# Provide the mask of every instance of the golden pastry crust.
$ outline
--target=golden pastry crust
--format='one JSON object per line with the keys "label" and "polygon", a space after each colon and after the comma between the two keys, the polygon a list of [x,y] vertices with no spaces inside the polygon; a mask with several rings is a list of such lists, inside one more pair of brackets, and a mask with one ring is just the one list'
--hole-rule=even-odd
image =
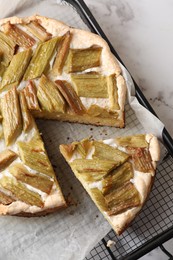
{"label": "golden pastry crust", "polygon": [[47,209],[36,213],[32,213],[21,211],[20,213],[16,214],[10,214],[7,212],[6,211],[6,210],[1,208],[2,204],[0,206],[0,215],[10,215],[22,217],[36,217],[45,216],[51,213],[58,211],[67,207],[67,204],[65,203],[57,207]]}

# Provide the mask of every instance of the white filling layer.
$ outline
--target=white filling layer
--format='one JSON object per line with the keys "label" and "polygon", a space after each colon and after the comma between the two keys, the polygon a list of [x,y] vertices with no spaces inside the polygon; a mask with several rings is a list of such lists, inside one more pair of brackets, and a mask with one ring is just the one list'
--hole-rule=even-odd
{"label": "white filling layer", "polygon": [[103,143],[113,147],[117,147],[117,146],[114,139],[106,139],[108,140],[103,140]]}
{"label": "white filling layer", "polygon": [[81,100],[83,104],[87,109],[93,105],[98,105],[100,107],[105,108],[109,108],[109,99],[107,98],[92,98],[80,97]]}
{"label": "white filling layer", "polygon": [[102,190],[102,181],[97,181],[99,182],[93,182],[89,184],[88,185],[89,189],[98,188],[100,190]]}
{"label": "white filling layer", "polygon": [[115,143],[115,139],[106,139],[108,140],[103,140],[103,144],[104,143],[111,146],[115,148],[117,148],[123,152],[126,152],[126,149],[123,147],[119,146]]}

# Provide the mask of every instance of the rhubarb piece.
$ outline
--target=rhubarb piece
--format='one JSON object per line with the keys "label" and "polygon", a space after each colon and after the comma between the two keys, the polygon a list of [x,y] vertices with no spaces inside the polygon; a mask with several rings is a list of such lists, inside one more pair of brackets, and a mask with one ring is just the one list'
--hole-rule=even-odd
{"label": "rhubarb piece", "polygon": [[15,202],[15,199],[11,197],[0,191],[0,203],[4,205],[8,205],[12,203],[14,200]]}
{"label": "rhubarb piece", "polygon": [[116,162],[109,160],[101,160],[79,159],[75,159],[74,161],[70,163],[71,166],[73,170],[77,172],[80,176],[82,178],[86,181],[89,182],[98,181],[100,180],[112,170],[117,167],[117,166]]}
{"label": "rhubarb piece", "polygon": [[107,80],[106,76],[96,73],[97,74],[90,73],[86,73],[88,74],[72,74],[71,77],[73,84],[74,82],[74,87],[78,96],[82,97],[95,98],[108,98],[108,93]]}
{"label": "rhubarb piece", "polygon": [[110,210],[109,209],[106,202],[104,197],[102,193],[99,189],[95,188],[91,188],[93,189],[90,189],[91,195],[92,193],[92,198],[97,205],[101,210],[106,212]]}
{"label": "rhubarb piece", "polygon": [[76,146],[76,149],[75,149],[78,155],[79,154],[80,154],[83,160],[84,158],[85,160],[87,153],[87,152],[85,148],[82,143],[78,143]]}
{"label": "rhubarb piece", "polygon": [[20,157],[23,162],[32,169],[37,171],[40,173],[44,173],[44,174],[54,178],[54,174],[53,169],[47,155],[43,149],[42,145],[43,145],[38,139],[37,143],[36,140],[32,140],[29,142],[19,142],[17,143]]}
{"label": "rhubarb piece", "polygon": [[26,71],[23,79],[26,80],[28,80],[40,77],[45,71],[55,50],[57,44],[59,40],[59,37],[57,37],[50,39],[50,40],[43,43],[39,44],[34,54]]}
{"label": "rhubarb piece", "polygon": [[22,117],[23,121],[23,128],[24,132],[26,132],[31,129],[31,128],[33,124],[33,119],[28,109],[25,96],[23,92],[20,92],[19,95],[21,110]]}
{"label": "rhubarb piece", "polygon": [[74,151],[76,147],[77,146],[73,143],[71,144],[66,144],[68,145],[64,144],[60,145],[60,150],[63,155],[65,155],[65,158],[69,158],[67,159],[70,160],[74,153]]}
{"label": "rhubarb piece", "polygon": [[2,124],[3,126],[3,130],[4,134],[5,142],[7,146],[13,143],[22,131],[22,125],[20,109],[17,91],[15,87],[14,87],[5,94],[1,99],[1,110],[3,118]]}
{"label": "rhubarb piece", "polygon": [[[2,77],[5,71],[6,68],[3,64],[2,66],[2,61],[0,64],[0,77]],[[1,89],[1,85],[0,83],[0,87]]]}
{"label": "rhubarb piece", "polygon": [[144,148],[136,148],[132,154],[132,157],[134,165],[135,170],[146,173],[151,172],[151,173],[154,172],[153,166],[152,163],[151,156],[148,150]]}
{"label": "rhubarb piece", "polygon": [[95,45],[85,49],[70,49],[68,57],[68,72],[80,72],[90,68],[96,67],[100,66],[101,61],[99,60],[101,59],[102,47]]}
{"label": "rhubarb piece", "polygon": [[56,58],[52,68],[51,73],[53,75],[61,75],[62,73],[63,68],[68,54],[70,45],[71,37],[70,31],[68,31],[62,38],[59,45],[58,44],[58,49]]}
{"label": "rhubarb piece", "polygon": [[77,114],[80,115],[84,114],[85,113],[85,109],[80,99],[77,95],[75,91],[69,82],[65,81],[57,80],[55,82],[57,87],[62,95],[69,105],[72,111]]}
{"label": "rhubarb piece", "polygon": [[[91,105],[89,109],[87,110],[87,114],[94,117],[109,118],[111,122],[113,120],[114,120],[118,118],[118,114],[115,110],[114,112],[112,111],[108,111],[110,110],[97,106],[99,105]],[[113,126],[113,121],[112,124]]]}
{"label": "rhubarb piece", "polygon": [[63,144],[60,146],[60,150],[62,154],[64,154],[67,159],[68,157],[68,160],[72,160],[71,159],[74,154],[76,154],[81,156],[81,158],[85,159],[88,154],[92,149],[93,148],[92,141],[88,140],[89,139],[85,139],[80,142],[74,142],[70,144],[67,145]]}
{"label": "rhubarb piece", "polygon": [[37,38],[41,41],[43,42],[48,40],[50,39],[52,35],[46,31],[47,30],[36,21],[31,21],[30,23],[25,25],[26,28]]}
{"label": "rhubarb piece", "polygon": [[70,160],[74,153],[78,154],[82,157],[81,158],[85,159],[87,155],[92,148],[92,141],[87,140],[89,139],[85,139],[80,142],[73,142],[72,144],[66,145],[61,145],[61,151],[63,151],[63,154],[66,154],[66,157]]}
{"label": "rhubarb piece", "polygon": [[0,65],[3,59],[3,53],[0,49]]}
{"label": "rhubarb piece", "polygon": [[134,147],[139,148],[137,147],[141,148],[144,147],[142,148],[148,147],[148,144],[145,139],[145,135],[141,134],[137,135],[131,136],[122,137],[119,137],[115,139],[115,140],[117,144],[117,145],[125,147]]}
{"label": "rhubarb piece", "polygon": [[3,26],[4,28],[5,35],[6,34],[21,47],[28,48],[32,47],[36,42],[34,38],[33,38],[25,32],[15,25],[13,25],[8,22],[9,23],[7,23]]}
{"label": "rhubarb piece", "polygon": [[0,32],[0,50],[3,54],[3,56],[1,62],[1,66],[7,67],[11,60],[14,54],[16,43],[9,37],[2,32]]}
{"label": "rhubarb piece", "polygon": [[42,75],[41,79],[40,79],[37,91],[37,96],[42,107],[42,109],[51,112],[59,112],[64,113],[65,111],[65,103],[55,84],[55,83],[50,80],[44,75]]}
{"label": "rhubarb piece", "polygon": [[30,49],[27,50],[22,52],[20,52],[13,56],[13,57],[9,66],[6,70],[4,74],[3,75],[1,86],[2,89],[5,86],[16,82],[16,86],[19,83],[23,75],[24,74],[30,60],[32,55],[32,50]]}
{"label": "rhubarb piece", "polygon": [[86,139],[85,139],[80,142],[75,143],[75,152],[76,150],[77,154],[80,154],[83,159],[85,159],[88,153],[92,148],[92,141],[90,141]]}
{"label": "rhubarb piece", "polygon": [[139,193],[135,187],[131,182],[128,182],[119,188],[114,190],[105,196],[105,198],[107,205],[110,210],[106,212],[109,214],[107,215],[115,215],[123,212],[127,210],[128,209],[135,207],[140,206],[141,202]]}
{"label": "rhubarb piece", "polygon": [[28,109],[32,111],[39,111],[41,110],[38,102],[37,96],[37,92],[36,88],[34,84],[34,82],[30,81],[29,81],[28,85],[23,89],[23,93],[24,93],[26,100]]}
{"label": "rhubarb piece", "polygon": [[5,150],[1,152],[0,153],[0,171],[4,170],[4,169],[10,165],[17,157],[17,154],[14,152],[8,149]]}
{"label": "rhubarb piece", "polygon": [[4,56],[3,52],[1,50],[0,48],[0,76],[1,78],[5,70],[5,66],[2,64],[3,60],[3,56]]}
{"label": "rhubarb piece", "polygon": [[20,182],[16,181],[14,178],[6,177],[6,176],[0,179],[0,184],[3,188],[8,190],[11,191],[12,195],[16,196],[15,197],[21,201],[25,202],[27,204],[40,207],[44,207],[44,204],[41,197],[38,193],[32,191],[26,188],[26,186]]}
{"label": "rhubarb piece", "polygon": [[95,148],[94,154],[93,154],[92,158],[95,159],[102,159],[113,160],[118,163],[124,163],[129,157],[129,155],[127,153],[123,152],[116,148],[109,145],[105,144],[102,142],[100,142],[94,141],[93,144]]}
{"label": "rhubarb piece", "polygon": [[110,106],[111,110],[119,110],[120,108],[119,104],[118,103],[118,91],[116,83],[116,79],[115,74],[108,76],[107,79],[108,94],[109,98]]}
{"label": "rhubarb piece", "polygon": [[53,185],[53,181],[50,180],[50,179],[43,175],[38,174],[40,173],[32,174],[20,163],[15,163],[17,164],[13,164],[9,169],[9,171],[17,180],[32,186],[48,194],[49,194],[51,190]]}
{"label": "rhubarb piece", "polygon": [[42,140],[39,132],[37,128],[35,128],[36,133],[35,131],[34,135],[30,141],[29,140],[30,147],[34,147],[34,151],[37,152],[42,152],[40,153],[44,152],[44,153],[46,152],[43,141]]}
{"label": "rhubarb piece", "polygon": [[[4,131],[0,130],[0,140],[2,140],[4,136],[3,132]],[[2,120],[1,118],[0,120]]]}
{"label": "rhubarb piece", "polygon": [[131,163],[127,162],[125,162],[125,163],[121,165],[117,168],[115,169],[108,175],[102,180],[102,191],[104,195],[105,195],[122,186],[127,182],[134,177],[133,171]]}

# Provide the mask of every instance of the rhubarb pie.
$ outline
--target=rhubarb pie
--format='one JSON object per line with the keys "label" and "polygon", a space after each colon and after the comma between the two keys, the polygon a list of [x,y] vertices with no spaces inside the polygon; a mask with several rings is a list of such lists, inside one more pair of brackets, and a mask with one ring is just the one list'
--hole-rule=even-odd
{"label": "rhubarb pie", "polygon": [[[21,215],[42,215],[66,206],[64,198],[33,117],[89,124],[111,126],[124,128],[124,108],[126,92],[125,80],[121,74],[121,69],[117,61],[111,53],[107,44],[101,37],[90,32],[72,28],[59,21],[36,15],[31,17],[23,18],[14,17],[0,20],[0,173],[0,214]],[[152,184],[159,152],[157,139],[151,135],[139,135],[135,136],[104,141],[97,141],[85,140],[67,145],[61,145],[61,151],[77,177],[81,182],[99,208],[118,234],[122,232],[132,220],[142,207],[150,190]]]}
{"label": "rhubarb pie", "polygon": [[114,58],[104,40],[100,37],[89,32],[71,28],[64,24],[55,20],[39,16],[34,16],[25,18],[14,17],[0,20],[0,117],[1,121],[0,132],[0,213],[15,215],[33,215],[43,214],[67,206],[47,155],[37,127],[34,121],[34,117],[84,123],[124,127],[124,106],[126,89],[119,65]]}
{"label": "rhubarb pie", "polygon": [[104,125],[120,127],[124,127],[124,107],[126,91],[125,81],[121,74],[121,69],[113,55],[111,53],[107,44],[101,37],[90,32],[72,28],[58,21],[39,16],[24,18],[19,18],[15,17],[4,19],[0,21],[0,62],[1,60],[0,73],[1,78],[0,87],[0,92],[3,93],[15,86],[19,90],[23,90],[27,103],[28,108],[35,117],[98,125]]}
{"label": "rhubarb pie", "polygon": [[63,155],[70,166],[75,175],[81,183],[104,216],[112,226],[116,233],[119,235],[124,231],[144,205],[153,183],[156,167],[156,163],[159,159],[160,150],[157,138],[150,134],[138,135],[123,137],[101,141],[94,141],[86,139],[79,142],[74,142],[70,144],[60,146],[60,150]]}

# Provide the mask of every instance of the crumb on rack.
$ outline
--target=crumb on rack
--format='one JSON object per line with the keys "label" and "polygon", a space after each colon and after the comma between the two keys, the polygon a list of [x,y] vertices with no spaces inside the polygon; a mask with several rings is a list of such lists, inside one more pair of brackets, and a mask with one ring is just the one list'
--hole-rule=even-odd
{"label": "crumb on rack", "polygon": [[116,242],[112,240],[108,240],[107,245],[107,247],[111,247],[116,244]]}

